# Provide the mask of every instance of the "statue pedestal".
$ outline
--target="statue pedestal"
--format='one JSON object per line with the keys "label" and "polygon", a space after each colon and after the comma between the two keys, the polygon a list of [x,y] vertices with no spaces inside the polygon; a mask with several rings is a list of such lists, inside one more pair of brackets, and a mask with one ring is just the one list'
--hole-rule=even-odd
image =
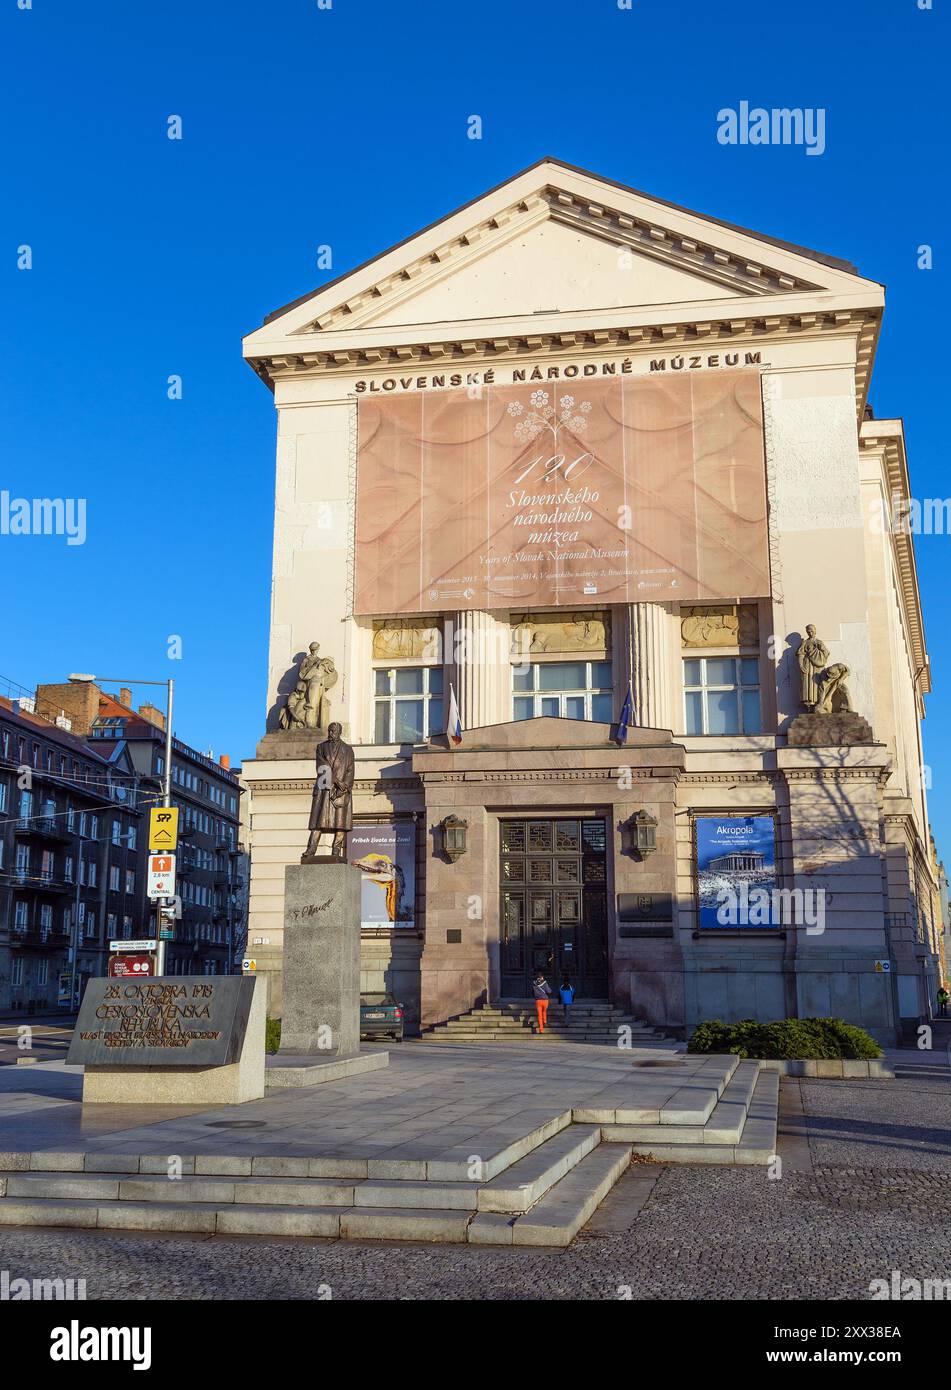
{"label": "statue pedestal", "polygon": [[830,713],[804,713],[797,716],[791,723],[788,730],[788,742],[790,747],[815,746],[841,746],[875,742],[871,727],[863,717],[853,711],[841,711]]}
{"label": "statue pedestal", "polygon": [[283,1014],[278,1064],[309,1057],[325,1059],[351,1057],[359,1052],[361,872],[344,861],[328,859],[311,864],[286,866],[285,875],[283,971]]}
{"label": "statue pedestal", "polygon": [[315,728],[299,730],[273,730],[265,734],[258,743],[255,756],[260,760],[300,760],[313,764],[315,746],[327,738],[327,728]]}

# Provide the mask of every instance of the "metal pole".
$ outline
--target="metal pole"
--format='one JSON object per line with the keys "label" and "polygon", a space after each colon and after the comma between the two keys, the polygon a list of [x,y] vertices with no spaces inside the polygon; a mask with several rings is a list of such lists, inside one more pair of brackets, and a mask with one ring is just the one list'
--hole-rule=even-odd
{"label": "metal pole", "polygon": [[78,852],[76,870],[76,890],[74,908],[72,917],[70,937],[71,941],[71,962],[69,1011],[73,1010],[75,1002],[78,945],[78,926],[83,845],[82,838],[78,836]]}
{"label": "metal pole", "polygon": [[[163,782],[163,806],[171,807],[171,775],[173,738],[172,727],[174,688],[174,681],[170,678],[167,682],[167,694],[165,740],[165,760]],[[157,943],[156,962],[157,976],[165,975],[166,943],[161,937],[162,917],[161,909],[163,900],[159,899],[156,903],[156,939]]]}

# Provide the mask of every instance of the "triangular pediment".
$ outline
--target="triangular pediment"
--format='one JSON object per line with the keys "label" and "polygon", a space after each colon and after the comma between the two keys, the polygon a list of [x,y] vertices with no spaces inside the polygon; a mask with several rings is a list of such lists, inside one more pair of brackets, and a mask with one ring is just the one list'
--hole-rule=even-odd
{"label": "triangular pediment", "polygon": [[880,294],[880,287],[862,279],[847,263],[681,208],[548,158],[353,271],[276,312],[246,342],[246,356],[307,340],[331,344],[379,342],[388,334],[405,341],[421,328],[423,341],[442,328],[447,335],[509,320],[515,331],[576,316],[609,311],[660,312],[680,307],[699,316],[706,305],[719,314],[733,301],[743,313],[761,301],[782,301],[853,294],[865,287]]}

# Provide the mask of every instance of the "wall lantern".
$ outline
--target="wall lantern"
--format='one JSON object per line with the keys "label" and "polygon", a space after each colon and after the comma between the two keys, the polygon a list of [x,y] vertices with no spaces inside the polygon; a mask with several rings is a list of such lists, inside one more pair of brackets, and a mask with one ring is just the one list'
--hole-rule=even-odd
{"label": "wall lantern", "polygon": [[467,841],[468,821],[451,815],[444,818],[441,824],[443,852],[453,863],[468,851]]}
{"label": "wall lantern", "polygon": [[646,811],[640,810],[630,817],[627,823],[631,837],[631,847],[642,859],[657,850],[656,833],[658,821]]}

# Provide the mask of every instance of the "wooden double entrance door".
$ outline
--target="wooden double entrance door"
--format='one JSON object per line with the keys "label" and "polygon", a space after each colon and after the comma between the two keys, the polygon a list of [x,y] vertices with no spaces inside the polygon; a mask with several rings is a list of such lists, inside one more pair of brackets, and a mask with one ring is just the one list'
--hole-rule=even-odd
{"label": "wooden double entrance door", "polygon": [[603,817],[568,817],[509,819],[500,821],[500,981],[502,998],[525,998],[531,996],[531,982],[539,969],[544,972],[555,996],[564,976],[568,976],[580,998],[606,998],[608,989],[606,827]]}

